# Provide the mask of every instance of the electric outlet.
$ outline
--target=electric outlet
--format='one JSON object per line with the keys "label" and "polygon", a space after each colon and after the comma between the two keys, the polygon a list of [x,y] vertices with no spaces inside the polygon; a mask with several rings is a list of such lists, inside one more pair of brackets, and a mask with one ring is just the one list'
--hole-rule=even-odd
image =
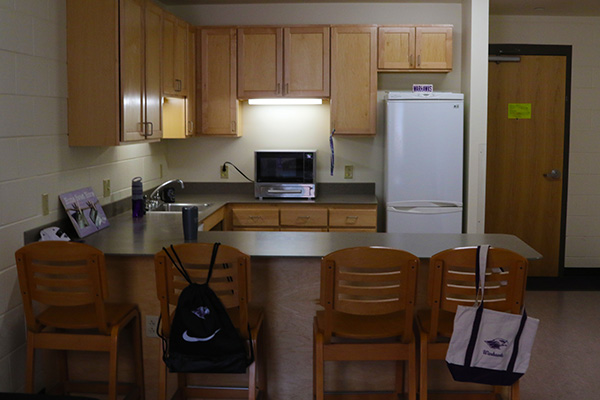
{"label": "electric outlet", "polygon": [[353,166],[351,165],[346,165],[344,171],[344,179],[353,179]]}
{"label": "electric outlet", "polygon": [[112,194],[111,193],[110,179],[104,179],[103,182],[103,195],[104,197],[108,197]]}
{"label": "electric outlet", "polygon": [[42,213],[44,216],[49,214],[49,198],[47,193],[43,193],[42,196]]}
{"label": "electric outlet", "polygon": [[149,337],[154,338],[158,337],[157,333],[157,329],[159,318],[158,316],[152,315],[147,315],[146,318],[146,337]]}
{"label": "electric outlet", "polygon": [[228,167],[229,166],[225,165],[224,169],[223,166],[220,166],[220,175],[221,179],[228,179]]}

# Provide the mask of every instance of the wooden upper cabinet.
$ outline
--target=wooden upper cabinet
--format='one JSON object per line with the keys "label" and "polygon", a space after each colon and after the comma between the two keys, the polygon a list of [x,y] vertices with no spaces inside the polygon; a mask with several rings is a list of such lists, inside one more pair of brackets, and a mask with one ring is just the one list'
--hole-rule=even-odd
{"label": "wooden upper cabinet", "polygon": [[162,135],[161,96],[161,53],[160,30],[162,22],[162,11],[149,0],[132,0],[92,2],[82,2],[78,0],[67,0],[67,58],[69,100],[68,104],[69,144],[73,146],[113,146],[123,142],[159,139]]}
{"label": "wooden upper cabinet", "polygon": [[377,26],[332,26],[331,31],[331,89],[330,112],[331,127],[337,135],[376,135],[377,81]]}
{"label": "wooden upper cabinet", "polygon": [[329,97],[329,27],[323,26],[298,26],[285,28],[275,27],[238,28],[238,98],[244,99],[251,98],[280,97],[284,96],[293,97]]}
{"label": "wooden upper cabinet", "polygon": [[415,62],[415,27],[378,27],[378,69],[409,69],[414,68]]}
{"label": "wooden upper cabinet", "polygon": [[190,84],[189,79],[189,61],[190,63],[188,38],[189,26],[186,22],[181,20],[170,13],[164,12],[163,25],[163,85],[164,83],[163,92],[165,95],[186,96],[188,93]]}
{"label": "wooden upper cabinet", "polygon": [[384,26],[378,28],[378,70],[386,70],[446,72],[452,70],[452,25],[438,25],[436,26]]}
{"label": "wooden upper cabinet", "polygon": [[186,136],[193,136],[197,134],[196,105],[197,101],[196,86],[197,77],[196,76],[196,28],[190,25],[188,28],[188,58],[187,67],[188,71],[187,80],[189,89],[188,91],[186,105],[186,119],[187,123],[186,130]]}
{"label": "wooden upper cabinet", "polygon": [[239,28],[238,33],[238,55],[237,59],[238,77],[238,98],[244,98],[277,97],[282,95],[283,60],[283,28]]}
{"label": "wooden upper cabinet", "polygon": [[318,26],[306,27],[290,27],[284,28],[284,77],[283,96],[296,97],[329,97],[330,91],[330,27]]}
{"label": "wooden upper cabinet", "polygon": [[238,123],[240,110],[239,103],[236,96],[237,84],[237,66],[236,59],[237,39],[236,28],[200,28],[197,32],[197,57],[196,61],[198,82],[197,96],[199,103],[197,110],[197,119],[199,123],[198,134],[207,135],[241,136],[241,128]]}
{"label": "wooden upper cabinet", "polygon": [[431,70],[452,70],[452,26],[432,26],[430,27],[416,27],[416,47],[417,61],[416,66],[418,69]]}

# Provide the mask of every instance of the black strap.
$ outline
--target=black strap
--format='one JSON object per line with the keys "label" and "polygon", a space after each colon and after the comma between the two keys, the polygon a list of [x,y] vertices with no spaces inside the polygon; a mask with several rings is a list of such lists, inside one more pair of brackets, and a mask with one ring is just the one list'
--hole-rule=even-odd
{"label": "black strap", "polygon": [[218,250],[220,244],[219,242],[215,242],[213,246],[213,248],[209,269],[207,277],[205,284],[208,284],[211,278],[216,258]]}
{"label": "black strap", "polygon": [[[192,284],[193,282],[191,278],[185,269],[178,256],[172,244],[170,247],[173,254],[173,256],[171,255],[168,250],[164,247],[163,246],[163,250],[167,255],[173,264],[176,268],[186,280],[189,284]],[[177,263],[173,257],[174,256],[177,260]]]}
{"label": "black strap", "polygon": [[514,368],[516,361],[517,355],[518,357],[520,339],[522,335],[527,318],[527,314],[524,308],[519,328],[516,336],[515,337],[513,347],[513,351],[507,367],[507,372],[514,372]]}

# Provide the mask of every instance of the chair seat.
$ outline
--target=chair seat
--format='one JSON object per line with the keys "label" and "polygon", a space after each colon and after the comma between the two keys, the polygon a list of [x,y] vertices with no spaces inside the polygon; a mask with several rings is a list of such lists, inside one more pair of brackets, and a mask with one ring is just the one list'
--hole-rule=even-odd
{"label": "chair seat", "polygon": [[[399,312],[391,314],[366,316],[362,315],[355,315],[333,311],[333,332],[335,336],[356,339],[374,339],[395,337],[404,335],[404,312]],[[325,311],[317,311],[317,328],[321,331],[324,329]]]}
{"label": "chair seat", "polygon": [[[438,332],[440,337],[444,337],[449,338],[452,336],[455,314],[444,310],[439,310],[438,328]],[[425,310],[418,310],[416,314],[418,323],[423,332],[428,333],[430,332],[431,324],[431,310],[427,309]]]}
{"label": "chair seat", "polygon": [[[52,306],[40,313],[38,317],[39,322],[47,326],[65,329],[89,329],[98,328],[94,304],[80,306]],[[123,303],[105,303],[107,323],[108,327],[116,325],[131,312],[136,309],[136,305]]]}

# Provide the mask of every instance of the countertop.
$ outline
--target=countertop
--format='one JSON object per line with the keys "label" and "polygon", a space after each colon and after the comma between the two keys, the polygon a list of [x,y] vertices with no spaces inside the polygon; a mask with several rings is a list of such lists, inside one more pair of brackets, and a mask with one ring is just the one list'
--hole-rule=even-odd
{"label": "countertop", "polygon": [[[255,232],[212,231],[198,233],[198,242],[218,242],[235,247],[254,257],[321,257],[329,253],[346,247],[363,246],[382,246],[403,249],[413,253],[420,258],[428,258],[440,251],[450,248],[482,244],[486,243],[498,247],[508,248],[519,253],[529,259],[540,259],[541,255],[521,240],[513,235],[495,234],[403,234],[379,233],[317,232]],[[127,212],[111,218],[109,227],[85,238],[84,242],[101,249],[106,255],[121,256],[152,256],[163,247],[184,242],[181,214],[148,214],[141,218],[132,218],[131,213]]]}

